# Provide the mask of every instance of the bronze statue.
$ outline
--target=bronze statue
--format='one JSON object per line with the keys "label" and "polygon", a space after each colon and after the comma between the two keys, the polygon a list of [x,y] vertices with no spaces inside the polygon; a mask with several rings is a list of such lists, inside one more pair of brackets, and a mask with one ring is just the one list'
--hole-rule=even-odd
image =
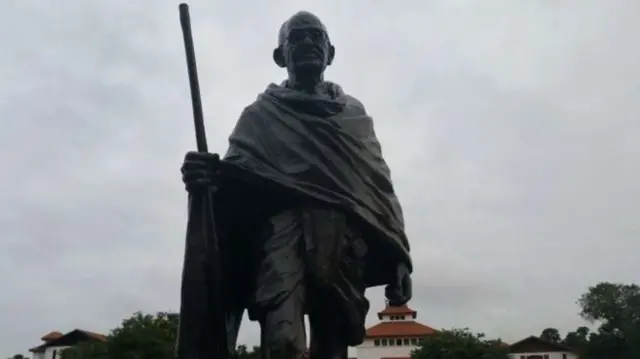
{"label": "bronze statue", "polygon": [[222,160],[215,153],[187,152],[182,168],[183,180],[190,194],[214,189],[216,231],[220,237],[220,251],[225,273],[225,303],[230,347],[234,347],[243,311],[247,309],[251,320],[260,321],[262,359],[298,359],[305,353],[306,339],[303,316],[309,314],[311,337],[310,358],[315,359],[346,359],[347,348],[361,343],[365,333],[365,318],[369,308],[364,289],[386,284],[385,294],[391,306],[404,305],[412,297],[411,280],[412,265],[400,205],[394,192],[388,168],[382,156],[371,118],[357,99],[344,93],[340,86],[324,80],[323,72],[334,61],[335,51],[324,24],[313,14],[299,11],[282,25],[272,59],[278,66],[287,70],[289,78],[280,85],[271,84],[255,101],[244,109],[229,140],[229,149]]}

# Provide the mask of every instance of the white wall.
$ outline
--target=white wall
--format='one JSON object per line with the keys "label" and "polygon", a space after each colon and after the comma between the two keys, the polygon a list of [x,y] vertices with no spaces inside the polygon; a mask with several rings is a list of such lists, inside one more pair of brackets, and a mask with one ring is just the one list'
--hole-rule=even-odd
{"label": "white wall", "polygon": [[357,359],[379,359],[385,357],[406,357],[410,356],[411,352],[417,348],[417,346],[410,345],[406,346],[375,346],[373,340],[369,339],[363,342],[362,344],[356,347],[356,355]]}
{"label": "white wall", "polygon": [[397,321],[413,321],[413,318],[409,315],[383,315],[380,321],[382,322]]}
{"label": "white wall", "polygon": [[566,356],[566,359],[578,359],[578,356],[576,354],[569,352],[542,352],[538,353],[515,353],[510,355],[514,359],[521,359],[524,355],[524,359],[528,359],[529,356],[534,356],[536,355],[544,357],[545,359],[544,355],[548,355],[548,359],[564,359],[563,354],[567,355]]}
{"label": "white wall", "polygon": [[44,355],[41,359],[53,359],[54,351],[56,352],[56,356],[55,359],[61,359],[61,352],[65,349],[69,347],[67,346],[59,346],[57,347],[49,347],[45,349]]}

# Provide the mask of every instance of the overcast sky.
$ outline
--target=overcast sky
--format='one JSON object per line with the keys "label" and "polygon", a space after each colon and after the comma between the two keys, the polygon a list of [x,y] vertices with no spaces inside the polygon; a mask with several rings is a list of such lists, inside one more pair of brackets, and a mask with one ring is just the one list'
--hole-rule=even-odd
{"label": "overcast sky", "polygon": [[[234,6],[231,1],[192,0],[191,9],[211,151],[225,152],[227,137],[242,109],[272,82],[281,82],[286,74],[270,60],[280,24],[297,10],[310,10],[325,20],[338,53],[326,76],[363,102],[372,115],[404,209],[415,265],[415,298],[411,303],[422,322],[436,328],[467,327],[511,342],[553,325],[564,332],[583,324],[575,303],[581,293],[599,281],[640,282],[638,203],[640,199],[640,81],[638,36],[640,3],[633,0],[594,0],[372,1],[368,0],[250,1]],[[22,0],[7,2],[0,13],[0,153],[0,357],[28,351],[47,331],[79,328],[106,333],[134,311],[177,310],[186,218],[186,197],[178,172],[184,152],[195,147],[187,78],[176,0],[79,1]],[[246,321],[239,342],[257,344],[258,325]],[[369,290],[373,314],[383,306],[382,290]]]}

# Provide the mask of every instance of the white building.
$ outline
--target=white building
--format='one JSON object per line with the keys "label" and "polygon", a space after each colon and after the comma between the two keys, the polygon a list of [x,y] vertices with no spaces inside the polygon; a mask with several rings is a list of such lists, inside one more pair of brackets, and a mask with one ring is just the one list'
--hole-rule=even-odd
{"label": "white building", "polygon": [[535,336],[530,336],[509,346],[512,359],[578,359],[578,355],[568,347],[564,345],[547,341]]}
{"label": "white building", "polygon": [[433,334],[437,331],[430,327],[417,322],[417,312],[405,305],[401,307],[394,307],[388,306],[382,311],[378,313],[379,323],[367,329],[365,339],[362,344],[356,347],[356,355],[357,359],[408,359],[412,351],[417,348],[418,344],[423,337],[427,335]]}
{"label": "white building", "polygon": [[101,334],[91,332],[77,329],[63,335],[62,333],[55,331],[49,333],[43,336],[41,339],[44,343],[28,350],[32,353],[32,359],[61,359],[61,352],[65,349],[73,346],[81,342],[88,341],[95,341],[106,342],[107,337]]}

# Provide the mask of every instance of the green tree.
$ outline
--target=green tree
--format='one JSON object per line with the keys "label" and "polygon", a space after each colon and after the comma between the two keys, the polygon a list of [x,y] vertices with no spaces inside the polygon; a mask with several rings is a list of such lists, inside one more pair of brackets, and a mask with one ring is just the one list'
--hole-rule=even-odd
{"label": "green tree", "polygon": [[28,359],[28,357],[22,354],[16,354],[11,357],[7,359]]}
{"label": "green tree", "polygon": [[126,319],[116,328],[112,330],[106,342],[84,342],[63,351],[61,359],[174,359],[174,352],[178,323],[178,314],[166,312],[159,312],[153,315],[136,312],[131,317]]}
{"label": "green tree", "polygon": [[562,342],[564,344],[572,348],[580,353],[584,353],[587,349],[589,342],[589,337],[590,331],[588,327],[582,326],[573,331],[568,332]]}
{"label": "green tree", "polygon": [[107,342],[108,351],[109,357],[120,359],[174,359],[174,351],[178,325],[179,315],[175,313],[163,312],[159,312],[154,315],[137,312],[131,317],[123,321],[120,326],[112,330]]}
{"label": "green tree", "polygon": [[591,322],[599,321],[608,325],[613,329],[622,331],[627,330],[640,323],[640,286],[633,284],[629,285],[603,282],[587,289],[589,290],[581,296],[578,302],[581,307],[581,316],[585,319]]}
{"label": "green tree", "polygon": [[546,328],[541,332],[540,337],[541,339],[554,343],[560,343],[562,340],[561,336],[557,328]]}
{"label": "green tree", "polygon": [[586,327],[579,327],[575,331],[567,333],[563,343],[575,349],[583,359],[635,359],[640,358],[640,287],[635,284],[624,284],[603,282],[589,288],[577,301],[581,308],[580,314],[584,319],[593,324],[599,324],[597,331],[591,331]]}
{"label": "green tree", "polygon": [[624,284],[603,282],[589,288],[580,298],[578,302],[581,308],[581,316],[590,323],[601,323],[597,333],[590,333],[588,351],[592,353],[605,353],[602,351],[609,351],[608,355],[614,355],[618,358],[640,358],[640,286],[633,284]]}
{"label": "green tree", "polygon": [[617,333],[608,330],[605,326],[601,326],[597,332],[590,333],[589,340],[583,355],[587,359],[607,359],[611,358],[622,359],[638,359],[634,357],[629,350],[624,338]]}
{"label": "green tree", "polygon": [[[123,320],[119,326],[111,331],[106,342],[84,342],[67,349],[62,354],[62,359],[175,359],[175,347],[179,318],[179,314],[168,312],[159,312],[155,314],[147,314],[140,312],[136,312],[129,318]],[[257,345],[252,350],[248,350],[246,346],[242,345],[237,348],[235,355],[236,359],[260,359],[260,349]],[[16,359],[27,359],[25,358],[12,358]]]}
{"label": "green tree", "polygon": [[510,359],[508,348],[499,340],[485,340],[483,334],[475,334],[466,329],[454,329],[439,331],[434,334],[425,336],[418,349],[413,352],[411,358],[414,359]]}

